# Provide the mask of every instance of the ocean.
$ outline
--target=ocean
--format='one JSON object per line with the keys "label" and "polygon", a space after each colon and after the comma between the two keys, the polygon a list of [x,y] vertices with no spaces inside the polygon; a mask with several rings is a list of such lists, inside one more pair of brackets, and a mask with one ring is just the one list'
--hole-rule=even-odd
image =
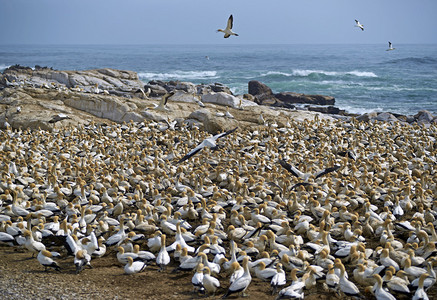
{"label": "ocean", "polygon": [[210,83],[219,82],[229,86],[235,94],[247,93],[249,80],[258,80],[268,85],[275,92],[288,91],[309,94],[321,94],[336,97],[336,106],[351,113],[381,112],[385,111],[408,115],[414,114],[424,109],[437,115],[437,45],[394,44],[395,50],[386,52],[388,45],[381,44],[367,45],[221,45],[69,45],[35,46],[23,45],[5,46],[0,44],[0,72],[11,65],[18,64],[32,67],[36,65],[52,67],[59,70],[82,70],[98,68],[112,68],[136,71],[142,81],[147,82],[152,79],[189,81],[196,83]]}

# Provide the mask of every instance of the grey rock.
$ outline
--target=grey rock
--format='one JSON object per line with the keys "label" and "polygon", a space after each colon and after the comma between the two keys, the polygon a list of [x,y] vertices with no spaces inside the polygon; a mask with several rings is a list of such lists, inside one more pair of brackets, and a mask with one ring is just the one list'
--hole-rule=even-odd
{"label": "grey rock", "polygon": [[220,92],[216,93],[212,92],[213,93],[205,94],[203,95],[201,100],[205,103],[211,103],[225,106],[229,106],[234,108],[238,108],[240,104],[240,99],[232,95],[228,94],[224,92]]}
{"label": "grey rock", "polygon": [[287,92],[276,93],[275,96],[276,98],[286,103],[293,103],[291,104],[300,103],[306,104],[321,105],[334,105],[335,103],[335,98],[330,96],[318,95],[308,95],[299,93]]}
{"label": "grey rock", "polygon": [[380,113],[373,119],[380,121],[388,122],[393,121],[399,121],[393,114],[386,112],[382,112],[384,113]]}
{"label": "grey rock", "polygon": [[270,87],[269,87],[265,84],[259,81],[253,80],[248,82],[248,93],[254,96],[263,95],[267,96],[271,96],[274,94],[273,93]]}
{"label": "grey rock", "polygon": [[424,123],[431,123],[431,122],[434,118],[434,117],[429,111],[425,110],[422,110],[418,112],[414,117],[417,121],[417,122]]}
{"label": "grey rock", "polygon": [[144,85],[144,90],[146,91],[150,88],[151,91],[149,96],[154,97],[160,97],[166,94],[167,92],[167,91],[163,86],[155,84],[148,84]]}
{"label": "grey rock", "polygon": [[363,115],[357,117],[356,119],[359,121],[367,122],[376,118],[378,114],[375,112],[370,112],[372,113],[368,113],[362,114]]}

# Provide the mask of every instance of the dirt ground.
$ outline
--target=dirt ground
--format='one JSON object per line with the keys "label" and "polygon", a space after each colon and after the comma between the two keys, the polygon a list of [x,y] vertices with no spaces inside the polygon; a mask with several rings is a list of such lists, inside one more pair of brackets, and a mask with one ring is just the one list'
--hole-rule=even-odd
{"label": "dirt ground", "polygon": [[[153,265],[148,266],[145,272],[132,275],[125,275],[122,267],[116,259],[114,251],[101,258],[91,260],[92,269],[86,269],[79,274],[75,274],[75,268],[72,257],[62,258],[57,260],[61,268],[60,272],[50,270],[46,273],[35,257],[31,259],[31,254],[26,250],[5,246],[0,246],[0,299],[161,299],[220,299],[229,285],[227,277],[218,277],[222,286],[214,297],[194,294],[191,282],[192,273],[171,273],[177,265],[172,262],[163,273],[158,271],[158,267]],[[254,277],[247,291],[249,295],[246,299],[273,299],[277,296],[271,296],[270,284]],[[306,299],[317,299],[322,300],[339,299],[332,293],[325,293],[321,283],[319,288],[306,292]],[[231,295],[228,299],[237,299],[240,295]]]}

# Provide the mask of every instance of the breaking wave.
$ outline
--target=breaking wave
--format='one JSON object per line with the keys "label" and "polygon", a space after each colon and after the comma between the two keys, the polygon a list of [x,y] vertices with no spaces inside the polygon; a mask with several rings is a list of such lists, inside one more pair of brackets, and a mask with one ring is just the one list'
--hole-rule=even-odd
{"label": "breaking wave", "polygon": [[214,79],[219,78],[216,71],[173,71],[171,72],[160,73],[150,72],[139,72],[138,75],[141,80],[193,80],[210,79]]}

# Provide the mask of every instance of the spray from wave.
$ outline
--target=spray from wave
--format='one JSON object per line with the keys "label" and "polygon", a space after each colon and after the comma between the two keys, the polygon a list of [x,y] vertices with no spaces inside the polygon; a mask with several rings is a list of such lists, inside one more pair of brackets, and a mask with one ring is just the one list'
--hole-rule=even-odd
{"label": "spray from wave", "polygon": [[351,71],[327,71],[323,70],[301,69],[294,69],[291,73],[275,71],[271,71],[261,74],[261,77],[275,77],[282,76],[289,77],[293,76],[300,77],[305,77],[321,75],[328,76],[348,76],[365,77],[374,78],[379,77],[375,73],[366,71],[359,71],[355,70]]}
{"label": "spray from wave", "polygon": [[139,72],[138,75],[141,80],[190,80],[215,79],[219,78],[216,71],[173,71],[169,72],[162,73],[150,72]]}
{"label": "spray from wave", "polygon": [[11,66],[8,65],[0,64],[0,72],[2,72]]}

